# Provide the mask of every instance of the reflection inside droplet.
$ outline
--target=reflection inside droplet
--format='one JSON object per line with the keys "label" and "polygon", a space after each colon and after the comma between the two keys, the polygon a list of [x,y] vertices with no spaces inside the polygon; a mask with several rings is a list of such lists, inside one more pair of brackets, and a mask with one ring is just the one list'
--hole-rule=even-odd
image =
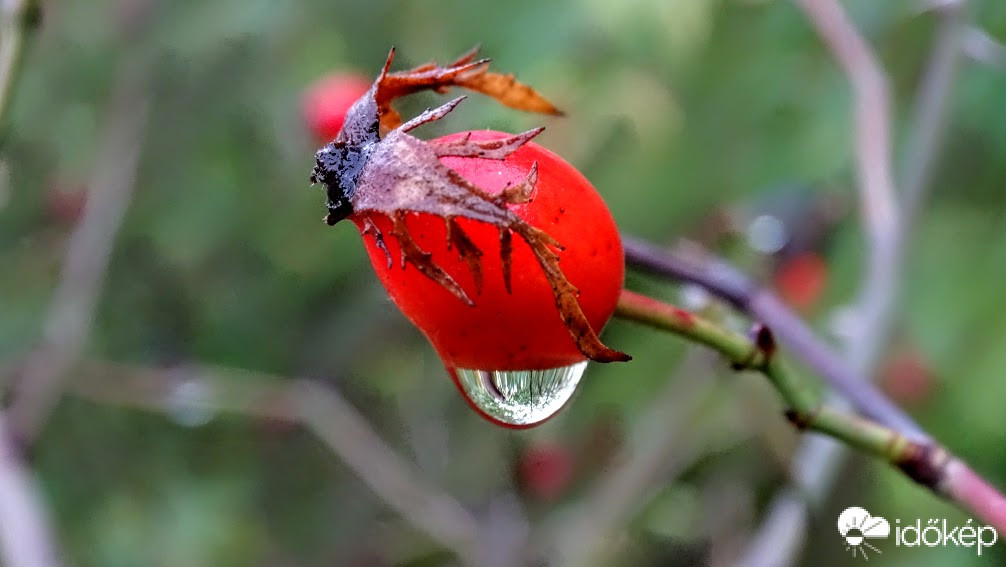
{"label": "reflection inside droplet", "polygon": [[587,365],[587,360],[572,365],[555,368],[535,370],[499,370],[493,371],[456,368],[451,370],[458,386],[471,404],[487,417],[504,425],[523,428],[540,424],[557,413],[573,395]]}

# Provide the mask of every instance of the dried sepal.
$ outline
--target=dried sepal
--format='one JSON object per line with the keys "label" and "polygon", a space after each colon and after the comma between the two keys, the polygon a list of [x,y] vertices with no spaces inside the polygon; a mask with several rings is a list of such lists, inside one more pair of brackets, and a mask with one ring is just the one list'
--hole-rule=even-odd
{"label": "dried sepal", "polygon": [[383,234],[369,215],[361,215],[363,227],[361,230],[361,235],[372,235],[378,248],[385,254],[387,261],[387,267],[390,269],[393,265],[392,257],[383,237]]}
{"label": "dried sepal", "polygon": [[494,199],[498,204],[522,204],[530,202],[537,182],[538,172],[538,167],[537,162],[533,162],[531,168],[524,180],[515,185],[509,185],[502,190]]}
{"label": "dried sepal", "polygon": [[529,86],[517,81],[513,74],[502,74],[488,71],[488,64],[462,74],[457,82],[459,86],[488,95],[498,100],[501,104],[515,109],[560,116],[564,113],[553,105]]}
{"label": "dried sepal", "polygon": [[[401,122],[401,117],[390,105],[395,99],[425,90],[432,90],[444,94],[449,87],[456,86],[485,94],[496,99],[506,106],[520,110],[555,115],[563,115],[561,111],[531,87],[518,81],[512,74],[501,74],[489,71],[490,59],[476,59],[479,50],[478,45],[445,67],[441,67],[434,61],[408,70],[389,73],[385,71],[379,79],[374,97],[381,117],[381,127],[387,131],[396,128]],[[395,56],[392,49],[386,64],[386,70]]]}
{"label": "dried sepal", "polygon": [[446,219],[448,249],[454,248],[458,253],[460,258],[464,260],[472,275],[475,285],[477,293],[481,294],[483,283],[483,277],[481,264],[482,250],[468,237],[455,218]]}
{"label": "dried sepal", "polygon": [[432,260],[432,254],[419,248],[412,237],[407,227],[406,220],[409,210],[400,210],[391,215],[393,226],[392,234],[399,243],[401,260],[401,267],[404,269],[408,263],[425,275],[442,286],[468,305],[474,306],[474,302],[454,279],[435,263]]}
{"label": "dried sepal", "polygon": [[512,234],[510,230],[506,228],[499,228],[499,236],[501,263],[501,271],[505,288],[508,293],[512,293],[512,255],[513,247]]}
{"label": "dried sepal", "polygon": [[581,309],[577,298],[579,291],[565,276],[559,265],[559,255],[550,248],[561,248],[560,244],[542,230],[523,222],[512,228],[531,248],[553,290],[559,314],[579,349],[588,358],[600,362],[623,362],[632,359],[627,354],[610,348],[602,343]]}
{"label": "dried sepal", "polygon": [[[470,141],[470,133],[460,140],[449,142],[437,143],[435,147],[438,157],[452,156],[457,157],[472,157],[502,160],[542,132],[545,128],[540,127],[506,138],[496,140]],[[454,100],[450,102],[451,110],[456,105]],[[461,99],[455,99],[458,103]]]}

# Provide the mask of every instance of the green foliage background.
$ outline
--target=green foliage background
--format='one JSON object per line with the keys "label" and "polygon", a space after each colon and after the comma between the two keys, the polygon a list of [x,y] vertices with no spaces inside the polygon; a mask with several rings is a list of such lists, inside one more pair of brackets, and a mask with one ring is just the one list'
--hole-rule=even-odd
{"label": "green foliage background", "polygon": [[[424,475],[478,512],[514,492],[535,528],[568,515],[612,461],[604,445],[636,447],[661,428],[639,418],[666,384],[719,374],[712,399],[677,411],[718,417],[685,420],[711,451],[660,489],[614,541],[614,564],[687,565],[701,560],[707,542],[743,538],[785,477],[786,455],[796,440],[779,415],[778,401],[757,377],[731,375],[717,362],[675,372],[687,349],[681,341],[615,321],[605,341],[636,356],[631,365],[591,366],[580,395],[561,416],[535,431],[511,432],[486,424],[463,404],[427,343],[391,305],[374,277],[352,224],[322,225],[322,194],[307,183],[315,147],[300,117],[300,96],[308,83],[333,70],[375,75],[391,45],[398,46],[397,69],[434,58],[443,62],[479,42],[498,70],[515,72],[568,112],[563,119],[524,115],[475,95],[422,137],[478,127],[517,131],[545,123],[540,142],[580,168],[603,194],[623,231],[661,242],[702,235],[721,211],[757,208],[780,197],[835,196],[855,213],[849,85],[798,10],[782,0],[596,0],[469,2],[213,0],[150,3],[142,31],[126,37],[120,30],[136,1],[69,0],[49,3],[14,96],[3,152],[10,181],[0,191],[0,359],[10,363],[36,345],[70,230],[52,203],[88,182],[108,108],[109,92],[123,60],[139,56],[150,65],[152,106],[133,200],[118,239],[87,356],[145,367],[198,363],[329,380],[363,411],[389,443],[417,462]],[[34,459],[63,544],[74,565],[104,567],[153,566],[441,564],[448,560],[420,533],[400,520],[309,433],[280,423],[228,414],[197,416],[169,407],[162,414],[65,397],[45,430]],[[897,345],[920,351],[933,376],[927,395],[910,409],[933,434],[1001,486],[1006,486],[1006,299],[1006,236],[1002,193],[1006,166],[1006,75],[1000,66],[965,61],[954,88],[947,143],[935,169],[931,198],[913,232],[899,308]],[[834,519],[845,506],[862,505],[889,518],[944,518],[960,524],[968,518],[883,467],[858,457],[846,467],[839,490],[816,512],[805,564],[855,565],[834,532]],[[900,149],[937,20],[908,0],[850,0],[846,5],[893,75]],[[835,225],[823,253],[829,267],[824,297],[807,316],[827,336],[835,309],[853,300],[866,252],[854,213]],[[548,441],[572,450],[578,472],[560,499],[546,503],[521,490],[513,471],[525,446]],[[1002,551],[979,558],[966,550],[898,550],[887,546],[880,565],[991,565],[1005,560]],[[985,0],[973,10],[973,20],[994,37],[1006,38],[1006,4]],[[719,249],[761,278],[770,264],[734,239]],[[628,285],[676,301],[678,288],[629,274]],[[423,94],[401,107],[408,115],[438,99]],[[717,524],[716,506],[741,517]]]}

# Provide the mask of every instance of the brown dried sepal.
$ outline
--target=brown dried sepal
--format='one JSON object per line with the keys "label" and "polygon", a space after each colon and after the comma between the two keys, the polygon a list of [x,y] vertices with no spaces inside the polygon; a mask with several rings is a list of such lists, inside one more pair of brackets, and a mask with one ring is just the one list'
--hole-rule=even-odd
{"label": "brown dried sepal", "polygon": [[[490,59],[476,59],[479,49],[478,45],[445,67],[441,67],[434,61],[408,70],[384,74],[380,81],[375,97],[381,119],[381,128],[387,132],[401,125],[401,116],[389,105],[395,99],[425,90],[433,90],[442,94],[450,87],[457,86],[485,94],[514,109],[546,114],[559,115],[564,114],[531,87],[516,80],[513,74],[502,74],[489,71]],[[394,55],[393,49],[388,60],[389,65]]]}

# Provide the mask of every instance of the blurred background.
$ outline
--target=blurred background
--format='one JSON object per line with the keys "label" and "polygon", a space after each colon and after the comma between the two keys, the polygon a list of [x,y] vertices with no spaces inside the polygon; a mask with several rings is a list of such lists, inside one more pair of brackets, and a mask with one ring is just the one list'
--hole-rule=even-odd
{"label": "blurred background", "polygon": [[[603,195],[623,231],[669,247],[687,239],[710,248],[775,289],[829,341],[843,341],[867,253],[858,212],[849,82],[797,7],[782,0],[417,2],[70,0],[44,3],[38,30],[29,42],[0,137],[0,361],[3,375],[52,339],[51,300],[75,293],[59,287],[68,246],[112,242],[107,269],[84,278],[99,285],[94,317],[81,326],[82,355],[66,362],[65,390],[29,452],[66,563],[81,566],[288,566],[451,565],[457,556],[373,492],[317,432],[296,423],[295,378],[317,379],[350,402],[410,468],[408,477],[451,496],[479,520],[481,544],[499,564],[544,564],[561,555],[572,565],[733,565],[742,559],[787,478],[798,437],[781,416],[779,399],[759,376],[732,373],[718,357],[669,336],[615,320],[605,330],[605,342],[635,356],[629,365],[590,366],[578,396],[556,419],[529,431],[507,431],[482,420],[462,401],[429,344],[390,303],[371,269],[353,225],[323,226],[323,194],[307,182],[318,140],[309,90],[322,78],[338,74],[336,85],[373,80],[392,44],[398,47],[397,70],[435,59],[444,63],[478,43],[498,71],[516,73],[567,112],[565,119],[523,114],[476,95],[423,136],[485,127],[514,132],[545,124],[539,142],[577,166]],[[972,2],[958,26],[961,42],[943,130],[946,142],[925,175],[930,192],[911,226],[892,339],[878,363],[877,381],[936,437],[1000,486],[1006,485],[1006,301],[1005,296],[1006,49],[1006,3]],[[858,565],[835,531],[839,511],[856,504],[891,519],[945,518],[955,526],[969,517],[871,459],[856,456],[840,465],[837,484],[811,511],[809,532],[797,534],[797,565]],[[912,109],[945,19],[938,2],[851,0],[843,4],[891,74],[897,158],[915,137]],[[887,543],[873,565],[993,565],[1006,561],[1003,550],[903,549]],[[699,290],[628,273],[626,285],[745,329],[747,322]],[[106,226],[87,235],[74,232],[89,199]],[[398,105],[406,117],[443,98],[423,93]],[[349,433],[367,452],[370,437]]]}

